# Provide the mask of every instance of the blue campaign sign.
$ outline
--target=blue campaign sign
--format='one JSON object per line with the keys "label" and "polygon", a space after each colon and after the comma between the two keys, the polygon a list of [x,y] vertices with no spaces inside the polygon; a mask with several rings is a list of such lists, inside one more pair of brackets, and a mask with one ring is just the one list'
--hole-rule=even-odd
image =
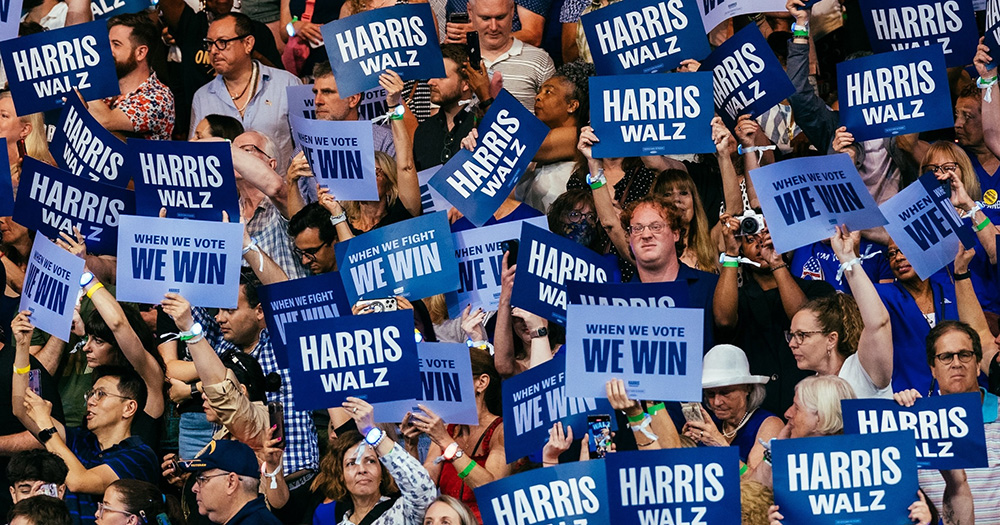
{"label": "blue campaign sign", "polygon": [[679,281],[650,283],[616,283],[596,284],[583,282],[569,281],[567,285],[568,300],[570,305],[602,305],[625,306],[654,308],[663,307],[686,307],[690,306],[689,297],[688,283]]}
{"label": "blue campaign sign", "polygon": [[298,322],[333,318],[351,314],[351,306],[347,301],[340,275],[337,271],[298,279],[294,279],[259,287],[258,292],[266,324],[271,335],[271,342],[280,367],[288,368],[288,363],[284,362],[287,326]]}
{"label": "blue campaign sign", "polygon": [[7,174],[0,177],[0,217],[12,216],[14,208],[14,199],[12,181],[9,172],[10,163],[8,158],[6,138],[0,138],[0,148],[3,152],[0,152],[0,166],[4,165],[8,166]]}
{"label": "blue campaign sign", "polygon": [[427,214],[439,211],[447,211],[451,208],[451,204],[436,190],[430,186],[429,181],[439,170],[442,166],[438,165],[418,172],[418,179],[421,195],[422,210],[424,214]]}
{"label": "blue campaign sign", "polygon": [[739,116],[745,114],[755,117],[765,112],[795,92],[794,87],[774,53],[755,24],[751,24],[728,39],[703,61],[699,71],[712,71],[714,78],[714,100],[716,111],[730,129],[734,128]]}
{"label": "blue campaign sign", "polygon": [[566,283],[571,280],[593,283],[607,283],[614,270],[614,263],[586,247],[568,239],[526,223],[522,228],[519,246],[517,274],[512,292],[512,305],[565,326],[567,300]]}
{"label": "blue campaign sign", "polygon": [[750,175],[777,252],[782,253],[831,237],[835,232],[835,226],[845,224],[853,231],[882,226],[887,222],[859,175],[849,155],[838,154],[819,157],[805,157],[781,161],[751,171]]}
{"label": "blue campaign sign", "polygon": [[489,220],[507,197],[524,173],[548,132],[549,127],[540,121],[504,89],[495,99],[478,127],[478,142],[473,152],[461,148],[428,183],[443,196],[476,226],[481,226]]}
{"label": "blue campaign sign", "polygon": [[916,458],[918,469],[956,469],[989,467],[988,461],[981,395],[976,392],[924,398],[918,399],[913,407],[904,407],[892,400],[872,399],[855,400],[849,399],[842,400],[844,429],[845,434],[878,434],[886,432],[912,431],[916,440]]}
{"label": "blue campaign sign", "polygon": [[231,148],[229,141],[207,142],[183,142],[128,139],[129,156],[128,165],[135,184],[137,214],[147,216],[158,217],[161,207],[167,208],[167,217],[174,218],[222,221],[222,211],[227,211],[231,221],[235,222],[240,215]]}
{"label": "blue campaign sign", "polygon": [[180,293],[194,306],[225,308],[235,308],[237,304],[243,234],[242,224],[152,217],[123,216],[118,242],[117,275],[117,298],[121,301],[158,304],[167,292]]}
{"label": "blue campaign sign", "polygon": [[473,489],[485,524],[510,525],[544,524],[603,525],[611,523],[609,511],[606,468],[603,461],[586,461],[562,464],[552,467],[535,469],[501,479]]}
{"label": "blue campaign sign", "polygon": [[[986,0],[985,7],[985,23],[984,44],[989,48],[991,55],[997,52],[996,50],[1000,49],[1000,0]],[[989,66],[996,67],[997,62],[995,58]]]}
{"label": "blue campaign sign", "polygon": [[[550,427],[557,421],[574,429],[574,435],[580,437],[587,432],[587,414],[613,414],[613,410],[607,399],[566,396],[566,352],[559,352],[549,361],[505,380],[502,384],[504,438],[508,461],[512,462],[519,458],[539,452],[547,440]],[[614,426],[616,418],[611,419]]]}
{"label": "blue campaign sign", "polygon": [[774,440],[772,460],[774,496],[786,523],[806,523],[818,525],[838,525],[858,523],[910,524],[908,507],[917,499],[917,472],[913,432],[897,432],[877,435],[843,435],[823,437]]}
{"label": "blue campaign sign", "polygon": [[422,342],[417,345],[417,352],[419,357],[420,389],[415,399],[377,403],[373,405],[376,422],[400,423],[408,412],[419,413],[418,404],[424,405],[448,424],[475,425],[479,423],[474,391],[470,352],[478,352],[482,350],[468,348],[467,344],[455,343],[430,343]]}
{"label": "blue campaign sign", "polygon": [[942,268],[953,262],[961,241],[966,247],[972,247],[975,241],[972,230],[964,226],[950,202],[949,188],[936,179],[932,173],[926,173],[915,183],[911,184],[879,207],[888,222],[884,227],[921,279],[926,279]]}
{"label": "blue campaign sign", "polygon": [[50,141],[50,150],[59,166],[77,176],[123,188],[127,186],[131,177],[124,172],[124,163],[128,154],[126,144],[109,132],[96,120],[76,97],[69,97]]}
{"label": "blue campaign sign", "polygon": [[590,47],[597,73],[603,76],[629,74],[655,73],[674,69],[685,59],[699,60],[707,56],[711,51],[706,34],[701,25],[696,0],[632,0],[624,3],[614,3],[581,16],[581,24]]}
{"label": "blue campaign sign", "polygon": [[567,385],[566,395],[602,397],[606,395],[605,384],[612,379],[622,379],[625,383],[626,391],[631,399],[654,399],[670,401],[700,401],[702,397],[702,356],[704,352],[704,313],[703,309],[673,308],[668,316],[650,316],[648,307],[569,305],[567,310],[566,361],[566,373],[575,379]]}
{"label": "blue campaign sign", "polygon": [[876,53],[930,46],[942,47],[947,67],[962,67],[970,64],[975,55],[979,37],[973,3],[969,0],[861,0],[859,5],[872,49]]}
{"label": "blue campaign sign", "polygon": [[672,74],[590,77],[591,124],[601,141],[593,145],[593,156],[597,158],[714,152],[716,148],[711,136],[711,123],[714,113],[712,98],[712,75],[708,73],[676,73]]}
{"label": "blue campaign sign", "polygon": [[26,156],[22,164],[22,171],[18,189],[18,198],[14,203],[13,219],[18,223],[47,237],[58,238],[60,230],[72,234],[75,227],[85,236],[88,253],[116,255],[117,240],[120,217],[135,212],[134,192],[128,190],[90,181]]}
{"label": "blue campaign sign", "polygon": [[890,136],[953,127],[953,112],[940,110],[952,106],[943,52],[937,47],[902,50],[849,60],[837,64],[840,121],[858,142]]}
{"label": "blue campaign sign", "polygon": [[733,523],[733,517],[741,514],[739,462],[738,448],[734,447],[716,448],[710,446],[679,449],[619,452],[607,455],[603,461],[606,465],[610,511],[618,525],[675,524],[714,524]]}
{"label": "blue campaign sign", "polygon": [[431,8],[426,4],[404,4],[364,12],[327,23],[320,27],[340,95],[344,97],[380,86],[377,78],[387,69],[391,69],[400,75],[404,80],[438,78],[446,76]]}
{"label": "blue campaign sign", "polygon": [[341,277],[350,303],[354,304],[361,299],[373,299],[400,296],[411,299],[418,299],[456,290],[458,280],[458,265],[453,257],[454,245],[445,211],[432,214],[425,215],[376,229],[348,241],[335,244],[336,257],[339,262]]}
{"label": "blue campaign sign", "polygon": [[30,310],[32,323],[38,328],[64,341],[69,340],[75,305],[78,295],[80,279],[84,272],[85,260],[70,253],[43,236],[36,236],[25,273],[21,297],[18,310]]}
{"label": "blue campaign sign", "polygon": [[315,119],[315,96],[312,91],[313,84],[286,86],[286,94],[288,101],[288,111],[289,123],[291,126],[291,117],[296,116],[307,119]]}
{"label": "blue campaign sign", "polygon": [[[702,7],[701,13],[705,32],[710,32],[723,21],[741,14],[751,14],[769,12],[785,12],[785,3],[780,0],[741,0],[737,1],[727,0],[701,0],[694,2]],[[807,0],[807,4],[812,3]]]}
{"label": "blue campaign sign", "polygon": [[91,5],[91,10],[95,20],[106,19],[120,14],[133,13],[138,13],[156,5],[156,1],[146,0],[92,0]]}
{"label": "blue campaign sign", "polygon": [[8,0],[5,2],[0,2],[0,41],[16,38],[18,33],[23,0]]}
{"label": "blue campaign sign", "polygon": [[340,201],[379,201],[375,169],[373,129],[369,120],[349,121],[311,120],[290,114],[289,118],[296,142],[301,148],[320,186],[329,188],[332,194]]}
{"label": "blue campaign sign", "polygon": [[16,111],[20,115],[46,111],[60,107],[64,97],[74,96],[73,89],[78,87],[85,101],[119,95],[120,91],[106,23],[101,20],[7,40],[0,42],[0,56],[5,67]]}
{"label": "blue campaign sign", "polygon": [[418,357],[414,332],[413,315],[408,310],[293,323],[287,327],[288,343],[286,347],[289,374],[295,387],[297,410],[316,410],[339,406],[349,396],[361,398],[370,403],[408,399],[413,399],[421,392],[420,377],[412,372],[418,369]]}
{"label": "blue campaign sign", "polygon": [[547,228],[547,219],[543,216],[518,221],[507,222],[454,233],[455,253],[459,269],[459,287],[457,292],[456,305],[459,312],[467,305],[471,304],[473,309],[482,308],[486,311],[495,311],[498,305],[503,267],[503,255],[502,242],[520,239],[522,224],[528,223],[540,228]]}

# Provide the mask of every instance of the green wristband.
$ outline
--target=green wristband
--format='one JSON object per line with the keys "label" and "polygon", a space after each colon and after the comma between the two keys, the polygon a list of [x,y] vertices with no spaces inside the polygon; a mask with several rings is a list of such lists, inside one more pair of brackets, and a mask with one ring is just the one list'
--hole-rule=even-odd
{"label": "green wristband", "polygon": [[656,404],[648,408],[648,412],[651,416],[654,415],[661,410],[665,409],[665,404],[661,402],[661,403]]}
{"label": "green wristband", "polygon": [[741,467],[740,470],[739,474],[741,477],[747,472],[749,468],[747,464],[744,463]]}
{"label": "green wristband", "polygon": [[457,474],[460,479],[465,479],[471,472],[477,464],[473,459],[468,466],[462,471]]}
{"label": "green wristband", "polygon": [[645,418],[647,414],[645,412],[641,412],[641,413],[635,416],[627,416],[628,421],[631,423],[636,423],[640,422]]}
{"label": "green wristband", "polygon": [[728,268],[738,268],[739,266],[739,262],[737,261],[727,261],[723,262],[722,266]]}
{"label": "green wristband", "polygon": [[981,223],[975,226],[975,230],[978,232],[981,231],[987,227],[991,222],[988,216]]}

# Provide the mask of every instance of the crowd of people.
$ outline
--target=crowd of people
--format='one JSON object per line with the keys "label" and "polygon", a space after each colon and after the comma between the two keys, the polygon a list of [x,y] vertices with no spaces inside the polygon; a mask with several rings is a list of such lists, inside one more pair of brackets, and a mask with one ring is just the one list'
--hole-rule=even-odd
{"label": "crowd of people", "polygon": [[[619,424],[607,453],[686,447],[737,447],[745,524],[780,524],[785,517],[773,500],[771,441],[843,434],[841,400],[882,398],[910,407],[920,396],[981,393],[990,467],[960,470],[922,470],[910,517],[915,524],[1000,523],[1000,361],[1000,276],[996,253],[1000,159],[1000,94],[990,49],[981,41],[967,68],[948,70],[955,128],[859,142],[838,120],[836,64],[871,53],[857,0],[787,1],[786,11],[735,16],[707,33],[714,47],[748,25],[759,28],[796,89],[791,97],[755,118],[743,114],[732,130],[715,117],[710,128],[716,154],[661,155],[636,158],[595,158],[588,80],[596,74],[580,17],[619,0],[432,0],[446,76],[407,82],[389,68],[380,77],[388,117],[372,123],[378,201],[340,202],[317,178],[290,131],[287,87],[312,84],[316,120],[362,121],[362,94],[341,96],[319,30],[324,23],[400,3],[396,0],[211,0],[161,0],[145,11],[107,19],[121,96],[88,102],[91,115],[116,137],[161,140],[229,140],[233,163],[245,241],[237,307],[207,310],[172,292],[156,305],[116,301],[115,257],[89,253],[81,231],[63,232],[54,242],[87,263],[70,337],[66,342],[34,328],[31,311],[17,311],[36,232],[0,216],[0,254],[6,285],[0,304],[0,363],[12,364],[10,411],[0,408],[0,467],[11,490],[0,508],[11,524],[255,524],[474,525],[483,521],[474,490],[515,473],[589,458],[587,429],[555,424],[532,457],[509,457],[505,450],[501,382],[566,352],[564,326],[511,304],[517,264],[504,254],[498,310],[465,307],[450,319],[445,297],[397,298],[426,342],[469,343],[478,424],[454,425],[425,406],[395,424],[376,423],[373,406],[358,396],[321,412],[298,410],[289,373],[277,361],[261,304],[260,287],[337,271],[336,243],[422,215],[425,204],[417,174],[476,146],[476,128],[502,87],[549,127],[524,176],[486,225],[546,216],[549,230],[613,261],[619,283],[686,283],[690,305],[706,315],[701,407],[630,398],[621,378],[607,382],[606,393]],[[875,202],[882,204],[928,171],[950,189],[951,203],[977,241],[931,277],[922,279],[883,228],[855,232],[839,225],[831,238],[784,253],[776,252],[748,171],[791,158],[848,153]],[[25,156],[56,166],[48,145],[51,115],[18,115],[10,91],[0,91],[0,132],[6,140],[15,191]],[[24,0],[21,37],[93,20],[92,0]],[[476,227],[454,208],[447,213],[453,233]],[[477,34],[483,62],[471,64],[467,37]],[[686,59],[673,75],[699,70],[700,63]],[[668,317],[669,310],[651,308],[650,315]]]}

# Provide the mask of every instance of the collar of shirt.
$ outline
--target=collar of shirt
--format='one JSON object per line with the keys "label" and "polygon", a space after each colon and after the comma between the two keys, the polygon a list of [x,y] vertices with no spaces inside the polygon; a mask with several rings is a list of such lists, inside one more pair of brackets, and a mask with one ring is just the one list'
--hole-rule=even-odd
{"label": "collar of shirt", "polygon": [[499,56],[493,61],[489,61],[484,58],[484,63],[487,68],[492,68],[493,65],[514,56],[518,56],[523,52],[524,43],[515,37],[512,37],[513,42],[510,48],[504,53]]}
{"label": "collar of shirt", "polygon": [[[270,80],[270,73],[267,71],[265,66],[257,61],[252,61],[257,65],[260,77],[259,78],[259,85],[257,89],[257,94],[264,90],[263,86]],[[208,89],[209,93],[218,94],[220,89],[228,91],[225,86],[224,80],[222,75],[217,75],[208,85]]]}

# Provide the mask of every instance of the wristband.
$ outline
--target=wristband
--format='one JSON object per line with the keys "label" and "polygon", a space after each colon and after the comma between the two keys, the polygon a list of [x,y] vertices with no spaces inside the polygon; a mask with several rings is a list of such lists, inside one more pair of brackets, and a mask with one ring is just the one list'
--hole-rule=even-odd
{"label": "wristband", "polygon": [[105,287],[102,283],[98,282],[92,285],[85,289],[85,294],[87,297],[92,299],[92,294],[98,290]]}
{"label": "wristband", "polygon": [[954,273],[953,276],[954,281],[966,280],[971,278],[971,271],[967,271],[959,273]]}
{"label": "wristband", "polygon": [[975,202],[973,207],[969,211],[962,214],[961,217],[963,219],[969,218],[973,218],[976,212],[982,210],[982,203]]}
{"label": "wristband", "polygon": [[464,479],[470,474],[477,464],[474,460],[470,460],[470,462],[468,466],[457,474],[460,479]]}
{"label": "wristband", "polygon": [[870,252],[871,246],[870,244],[866,250],[865,254],[845,262],[841,264],[836,275],[837,282],[842,283],[842,278],[845,271],[853,271],[853,267],[860,264],[865,260],[872,258],[881,253],[881,249],[874,252]]}
{"label": "wristband", "polygon": [[258,241],[255,237],[251,237],[250,242],[247,246],[242,249],[242,253],[244,256],[251,251],[255,251],[258,256],[258,271],[263,271],[264,262],[263,259],[263,254],[260,249]]}
{"label": "wristband", "polygon": [[665,404],[661,402],[650,407],[647,410],[647,411],[651,417],[661,410],[665,409]]}
{"label": "wristband", "polygon": [[30,364],[29,365],[22,368],[19,368],[15,366],[17,365],[13,365],[13,369],[14,373],[19,375],[23,375],[27,374],[30,370],[31,369]]}
{"label": "wristband", "polygon": [[747,472],[749,468],[747,464],[743,463],[740,468],[740,472],[739,474],[741,477]]}
{"label": "wristband", "polygon": [[745,257],[727,255],[725,252],[720,255],[719,261],[723,267],[738,267],[740,263],[752,265],[756,267],[760,267],[760,264],[749,259]]}
{"label": "wristband", "polygon": [[389,120],[403,120],[405,113],[405,107],[402,103],[393,108],[389,115]]}
{"label": "wristband", "polygon": [[979,232],[986,228],[987,226],[991,224],[989,217],[986,217],[980,224],[976,225],[975,224],[975,229],[978,233]]}
{"label": "wristband", "polygon": [[787,269],[789,264],[783,263],[775,267],[770,268],[770,271],[772,274],[777,271],[781,269]]}
{"label": "wristband", "polygon": [[653,420],[646,414],[643,414],[644,418],[642,419],[642,423],[638,425],[629,424],[633,431],[638,431],[640,432],[652,441],[658,441],[658,436],[647,429]]}
{"label": "wristband", "polygon": [[637,423],[642,421],[648,415],[644,412],[640,412],[638,415],[634,416],[627,416],[628,421],[631,423]]}
{"label": "wristband", "polygon": [[273,490],[277,489],[276,478],[278,474],[282,469],[282,465],[278,464],[280,465],[271,473],[266,472],[266,463],[262,463],[261,468],[261,475],[270,479],[269,489]]}
{"label": "wristband", "polygon": [[597,176],[595,177],[588,173],[586,179],[587,183],[593,191],[600,188],[607,184],[607,180],[605,176],[603,168],[602,168],[597,171]]}
{"label": "wristband", "polygon": [[293,22],[290,22],[285,26],[286,30],[287,35],[288,33],[289,38],[296,36],[296,32],[293,23],[294,23],[294,19],[293,18]]}
{"label": "wristband", "polygon": [[343,212],[335,216],[331,216],[330,221],[333,226],[337,226],[339,224],[347,221],[346,212]]}
{"label": "wristband", "polygon": [[977,78],[976,82],[976,86],[981,89],[986,89],[986,91],[983,95],[984,102],[990,103],[992,102],[991,87],[997,83],[997,76],[995,75],[989,79],[985,79],[982,77]]}
{"label": "wristband", "polygon": [[186,345],[191,345],[199,342],[203,340],[204,340],[204,335],[203,333],[199,333],[198,335],[186,341]]}
{"label": "wristband", "polygon": [[191,392],[191,398],[193,399],[201,395],[201,392],[198,390],[197,386],[197,382],[190,384]]}

